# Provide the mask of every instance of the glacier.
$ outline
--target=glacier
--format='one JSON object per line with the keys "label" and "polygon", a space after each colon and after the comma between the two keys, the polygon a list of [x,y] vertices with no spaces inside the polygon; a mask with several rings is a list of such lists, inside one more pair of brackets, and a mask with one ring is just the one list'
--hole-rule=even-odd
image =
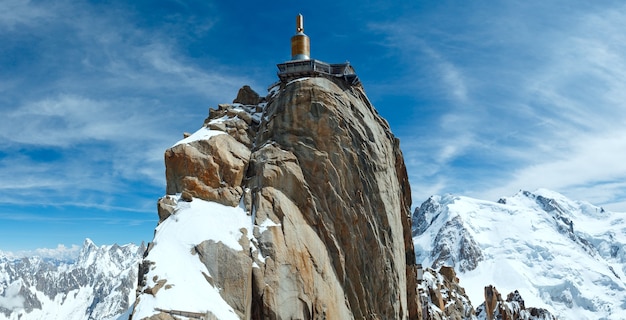
{"label": "glacier", "polygon": [[454,195],[432,196],[414,211],[413,218],[413,238],[417,261],[428,267],[454,266],[462,284],[475,307],[484,301],[483,287],[490,284],[496,286],[500,292],[506,293],[518,290],[529,305],[544,308],[563,319],[623,319],[626,309],[626,214],[608,211],[584,201],[574,201],[556,192],[544,188],[532,192],[522,191],[511,197],[503,198],[495,202]]}

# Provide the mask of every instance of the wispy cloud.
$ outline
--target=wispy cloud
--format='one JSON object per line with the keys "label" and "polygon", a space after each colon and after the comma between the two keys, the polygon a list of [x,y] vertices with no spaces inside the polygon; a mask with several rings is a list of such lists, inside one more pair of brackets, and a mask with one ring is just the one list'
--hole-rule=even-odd
{"label": "wispy cloud", "polygon": [[[138,195],[135,209],[112,201],[113,195],[132,193],[134,188],[150,186],[153,191],[161,192],[164,183],[163,152],[185,131],[191,131],[200,126],[209,106],[232,98],[242,84],[257,84],[245,71],[219,64],[210,56],[196,61],[181,51],[180,38],[201,36],[210,30],[218,17],[205,16],[194,20],[194,13],[183,17],[154,8],[151,12],[165,16],[162,26],[143,28],[131,8],[113,3],[102,9],[98,4],[71,1],[37,2],[11,0],[0,4],[0,36],[11,59],[0,65],[12,69],[0,73],[0,106],[5,120],[0,128],[0,174],[5,192],[0,198],[1,205],[18,204],[26,199],[33,205],[62,204],[119,211],[148,210],[141,202],[148,200]],[[19,56],[30,50],[21,43],[29,44],[33,51],[28,64]],[[149,194],[151,211],[155,195]],[[193,8],[181,6],[181,10],[197,10]]]}
{"label": "wispy cloud", "polygon": [[[409,90],[414,89],[429,90],[443,98],[454,102],[458,105],[468,104],[468,80],[463,74],[463,70],[456,65],[442,52],[431,45],[425,35],[412,30],[420,30],[415,22],[409,22],[413,19],[406,18],[390,23],[372,23],[368,26],[374,33],[383,35],[384,39],[380,44],[389,48],[402,60],[402,70],[395,75],[401,80],[393,84],[396,90]],[[424,77],[428,77],[428,81],[423,81]]]}
{"label": "wispy cloud", "polygon": [[626,134],[625,130],[608,132],[609,136],[596,136],[581,138],[571,142],[571,149],[559,155],[552,154],[546,159],[539,159],[536,164],[528,165],[513,171],[512,179],[505,185],[489,191],[486,194],[493,198],[510,194],[511,190],[522,189],[532,190],[543,187],[561,191],[575,199],[586,200],[601,204],[610,203],[616,200],[615,196],[623,197],[625,185],[620,182],[626,180],[626,167],[623,160],[626,156],[626,142],[623,138]]}
{"label": "wispy cloud", "polygon": [[143,101],[128,99],[122,99],[94,100],[87,97],[71,94],[60,94],[58,95],[46,96],[41,99],[17,107],[6,114],[7,124],[0,129],[0,136],[6,142],[10,142],[30,145],[56,147],[64,148],[85,141],[116,141],[131,140],[133,130],[141,135],[143,133],[136,128],[146,128],[149,134],[157,133],[156,125],[159,120],[164,121],[169,114],[167,112],[153,116],[146,116],[143,111],[146,107]]}
{"label": "wispy cloud", "polygon": [[[527,151],[539,156],[511,173],[511,181],[488,193],[492,194],[524,188],[546,187],[556,189],[575,198],[586,199],[601,204],[609,204],[623,198],[625,193],[622,185],[615,183],[626,179],[626,170],[621,161],[626,155],[626,145],[623,140],[626,133],[623,128],[626,121],[626,93],[623,89],[626,85],[626,38],[621,31],[626,25],[626,16],[622,7],[604,8],[586,13],[581,13],[576,17],[577,25],[562,28],[560,39],[544,46],[550,58],[541,72],[528,76],[528,82],[522,88],[529,97],[528,102],[535,104],[535,115],[539,120],[543,117],[549,126],[538,132],[526,132],[537,143]],[[616,205],[615,209],[626,211],[626,207]],[[602,190],[602,195],[598,194],[597,190]]]}
{"label": "wispy cloud", "polygon": [[5,0],[0,5],[0,27],[11,29],[21,26],[25,26],[33,24],[44,19],[51,18],[52,14],[47,10],[45,8],[32,3],[28,0]]}
{"label": "wispy cloud", "polygon": [[[443,19],[457,19],[456,23],[444,22],[438,12],[429,12],[374,27],[376,31],[386,34],[389,48],[395,50],[404,63],[412,68],[411,74],[405,74],[398,85],[403,88],[413,87],[441,110],[439,114],[422,118],[416,113],[416,130],[400,130],[416,202],[424,201],[431,191],[462,193],[492,199],[511,194],[519,189],[552,188],[575,198],[592,197],[598,204],[617,203],[624,197],[623,186],[615,182],[626,180],[626,171],[620,162],[626,155],[626,146],[623,141],[626,118],[626,38],[621,30],[626,29],[626,17],[623,4],[582,6],[562,11],[559,5],[517,4],[482,7],[483,16],[453,16],[462,9],[455,9]],[[440,90],[428,95],[428,88],[433,84],[424,84],[424,76],[433,76],[432,83],[441,83]],[[601,196],[593,190],[603,190]]]}

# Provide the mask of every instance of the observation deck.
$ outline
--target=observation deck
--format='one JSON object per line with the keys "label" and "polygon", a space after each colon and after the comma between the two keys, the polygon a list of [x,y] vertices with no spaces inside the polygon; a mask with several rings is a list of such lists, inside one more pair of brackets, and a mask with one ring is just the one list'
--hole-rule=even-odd
{"label": "observation deck", "polygon": [[360,80],[356,74],[354,69],[348,62],[337,64],[331,64],[313,59],[303,60],[288,61],[283,63],[277,64],[279,70],[278,75],[279,78],[282,83],[286,83],[293,80],[304,77],[313,77],[320,76],[341,78],[349,84],[354,85],[360,84]]}

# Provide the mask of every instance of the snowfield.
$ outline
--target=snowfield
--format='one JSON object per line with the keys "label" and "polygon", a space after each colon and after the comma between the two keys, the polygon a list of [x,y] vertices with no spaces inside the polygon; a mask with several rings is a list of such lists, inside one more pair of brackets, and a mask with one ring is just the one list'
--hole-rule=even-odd
{"label": "snowfield", "polygon": [[239,240],[244,236],[240,229],[248,230],[246,234],[250,235],[251,219],[241,207],[231,207],[212,202],[194,198],[192,202],[186,202],[179,200],[174,214],[160,224],[156,229],[154,240],[154,245],[145,259],[154,262],[147,275],[145,288],[154,288],[160,280],[166,280],[163,287],[154,295],[144,294],[140,297],[141,301],[135,309],[133,318],[140,319],[159,313],[158,309],[165,310],[173,310],[197,313],[205,313],[210,312],[219,319],[239,319],[233,309],[223,300],[218,289],[211,285],[205,278],[202,273],[210,275],[208,269],[201,262],[197,254],[192,253],[194,247],[206,240],[213,240],[224,244],[238,251],[242,250]]}
{"label": "snowfield", "polygon": [[[545,308],[562,319],[626,319],[626,214],[609,212],[585,202],[576,202],[550,190],[541,189],[534,192],[521,192],[512,197],[493,202],[452,195],[432,196],[413,217],[423,219],[420,227],[414,222],[414,243],[418,261],[427,266],[454,265],[463,286],[475,307],[484,301],[484,287],[492,283],[503,296],[517,289],[529,306]],[[445,256],[433,248],[447,248],[451,255]]]}

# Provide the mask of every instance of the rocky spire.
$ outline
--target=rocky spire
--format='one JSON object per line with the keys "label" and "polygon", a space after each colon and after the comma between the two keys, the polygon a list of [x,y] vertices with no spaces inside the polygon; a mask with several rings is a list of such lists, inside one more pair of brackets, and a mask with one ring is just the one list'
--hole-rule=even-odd
{"label": "rocky spire", "polygon": [[[386,121],[379,116],[360,86],[351,86],[341,79],[319,77],[290,82],[271,89],[270,94],[257,105],[222,105],[211,113],[202,130],[181,141],[166,152],[167,191],[170,195],[159,200],[159,220],[183,219],[189,207],[181,201],[210,201],[237,208],[248,214],[251,224],[241,228],[239,251],[225,245],[205,229],[206,237],[186,253],[206,266],[203,274],[211,286],[218,288],[223,300],[242,319],[357,319],[366,318],[389,319],[417,319],[421,312],[417,295],[417,278],[410,217],[411,193],[399,142],[392,134]],[[139,319],[151,314],[211,310],[211,303],[188,311],[169,300],[166,305],[157,303],[160,294],[185,294],[176,283],[171,269],[166,280],[161,250],[169,246],[161,240],[152,246],[142,269],[139,303],[135,310]],[[165,239],[168,228],[180,228],[174,220],[161,227],[154,238]],[[181,265],[176,267],[180,273],[198,272]]]}
{"label": "rocky spire", "polygon": [[[274,248],[268,252],[271,263],[253,271],[260,290],[253,292],[254,311],[267,316],[275,308],[285,319],[295,315],[289,312],[310,310],[304,317],[324,314],[343,315],[338,318],[367,318],[375,315],[383,319],[403,319],[417,313],[416,284],[414,274],[414,258],[410,226],[410,188],[398,140],[392,134],[386,121],[379,116],[360,87],[324,78],[310,78],[289,84],[275,96],[268,105],[256,141],[257,149],[252,152],[249,178],[258,226],[268,219],[283,226],[275,231],[259,235],[260,248]],[[278,301],[291,301],[296,305],[293,310],[281,310]],[[298,289],[294,291],[273,290],[282,285]]]}

